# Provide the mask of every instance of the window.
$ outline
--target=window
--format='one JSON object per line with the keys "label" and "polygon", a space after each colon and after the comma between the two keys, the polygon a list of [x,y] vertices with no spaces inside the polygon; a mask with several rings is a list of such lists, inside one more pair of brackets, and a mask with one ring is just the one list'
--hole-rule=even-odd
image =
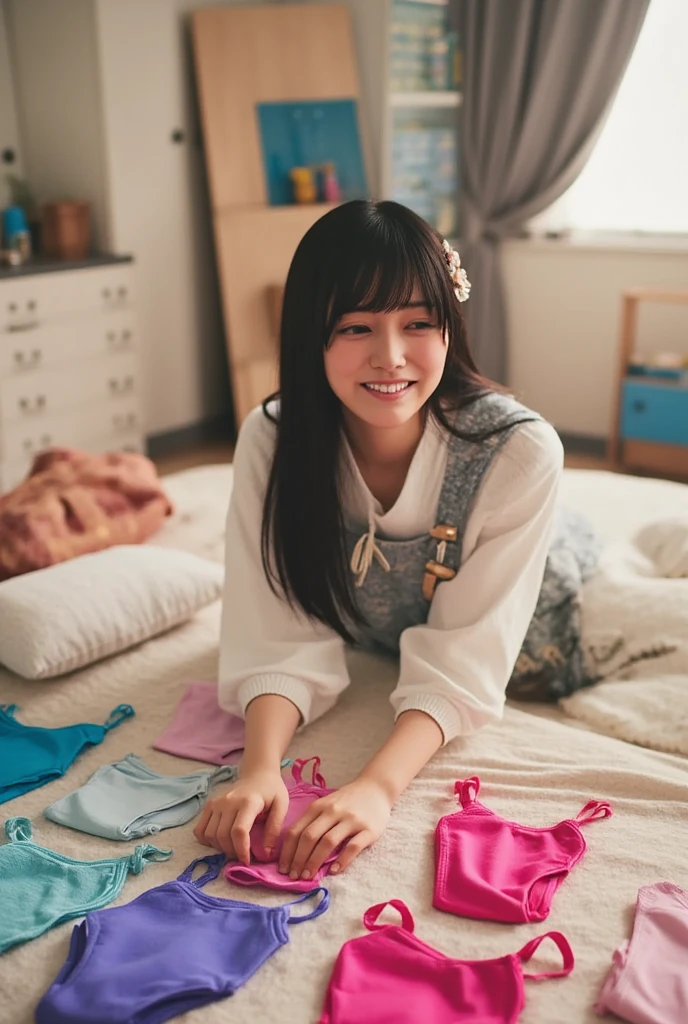
{"label": "window", "polygon": [[659,233],[688,232],[688,0],[651,0],[639,38],[609,115],[590,159],[570,189],[550,208],[531,222],[531,227],[537,232],[561,229]]}

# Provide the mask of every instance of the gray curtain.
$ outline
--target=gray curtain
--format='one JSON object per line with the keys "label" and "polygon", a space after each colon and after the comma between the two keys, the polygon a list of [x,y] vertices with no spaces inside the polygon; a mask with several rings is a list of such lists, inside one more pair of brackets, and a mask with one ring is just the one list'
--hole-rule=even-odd
{"label": "gray curtain", "polygon": [[473,287],[466,307],[473,350],[482,373],[503,382],[507,380],[507,329],[498,250],[499,240],[553,203],[574,181],[586,162],[615,95],[642,26],[650,0],[459,0],[457,13],[463,52],[464,104],[461,119],[461,168],[464,211],[462,259]]}

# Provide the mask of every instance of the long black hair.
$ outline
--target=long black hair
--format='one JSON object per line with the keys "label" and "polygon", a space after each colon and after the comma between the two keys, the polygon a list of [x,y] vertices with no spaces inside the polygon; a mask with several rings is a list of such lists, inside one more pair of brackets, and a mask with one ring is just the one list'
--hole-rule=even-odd
{"label": "long black hair", "polygon": [[[440,383],[426,404],[429,411],[446,430],[455,433],[451,413],[496,387],[479,374],[468,345],[465,324],[442,249],[442,239],[427,223],[409,209],[397,203],[356,200],[337,207],[318,220],[303,237],[292,260],[285,287],[280,334],[280,390],[263,404],[264,414],[276,422],[276,446],[265,497],[262,526],[262,561],[270,586],[306,616],[329,625],[346,640],[352,640],[351,627],[363,621],[355,603],[347,559],[342,508],[339,491],[342,430],[341,407],[326,378],[323,355],[341,315],[359,309],[387,313],[409,304],[415,290],[420,292],[448,340],[446,362]],[[279,398],[278,415],[272,416],[267,403]]]}

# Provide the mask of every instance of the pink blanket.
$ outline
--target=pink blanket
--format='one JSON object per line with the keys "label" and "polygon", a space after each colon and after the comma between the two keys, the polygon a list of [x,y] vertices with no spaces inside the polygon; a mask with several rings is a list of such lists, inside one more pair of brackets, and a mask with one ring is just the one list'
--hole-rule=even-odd
{"label": "pink blanket", "polygon": [[0,580],[55,564],[77,556],[120,544],[142,543],[155,532],[173,509],[163,490],[153,463],[143,455],[123,452],[93,455],[69,448],[53,448],[37,456],[27,479],[0,499]]}

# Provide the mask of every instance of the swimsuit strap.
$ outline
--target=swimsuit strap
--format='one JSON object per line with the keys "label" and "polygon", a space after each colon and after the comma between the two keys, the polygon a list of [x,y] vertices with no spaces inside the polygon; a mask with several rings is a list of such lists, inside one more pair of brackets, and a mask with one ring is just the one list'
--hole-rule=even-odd
{"label": "swimsuit strap", "polygon": [[294,781],[298,784],[302,784],[302,772],[304,767],[313,761],[312,774],[312,784],[321,788],[326,788],[326,781],[319,771],[320,765],[320,757],[314,756],[307,759],[298,759],[293,762],[293,766],[292,773]]}
{"label": "swimsuit strap", "polygon": [[380,930],[390,926],[382,924],[375,924],[383,910],[388,906],[394,907],[399,913],[401,917],[401,927],[408,932],[414,933],[414,919],[409,909],[403,901],[396,899],[392,899],[369,908],[365,913],[363,919],[363,924],[369,931]]}
{"label": "swimsuit strap", "polygon": [[133,874],[137,874],[141,873],[148,862],[158,862],[167,860],[172,856],[173,850],[163,850],[151,845],[143,844],[136,847],[134,851],[129,858],[129,871]]}
{"label": "swimsuit strap", "polygon": [[599,820],[611,817],[613,813],[612,807],[608,802],[591,799],[580,811],[575,820],[580,824],[585,824],[595,820]]}
{"label": "swimsuit strap", "polygon": [[6,836],[10,842],[32,842],[32,827],[29,819],[24,817],[14,817],[6,820],[5,825]]}
{"label": "swimsuit strap", "polygon": [[568,941],[562,933],[556,931],[552,931],[538,936],[531,940],[516,954],[523,964],[530,960],[540,945],[545,939],[550,938],[561,952],[563,960],[563,968],[557,971],[534,973],[524,973],[524,978],[534,980],[567,976],[572,972],[575,963],[572,949]]}
{"label": "swimsuit strap", "polygon": [[237,765],[222,765],[210,773],[208,777],[208,783],[213,784],[221,781],[228,780],[232,781],[236,779],[238,771]]}
{"label": "swimsuit strap", "polygon": [[475,802],[480,791],[480,780],[476,775],[465,780],[456,780],[454,788],[455,795],[457,795],[463,809]]}
{"label": "swimsuit strap", "polygon": [[132,706],[127,704],[120,704],[111,711],[103,727],[107,733],[121,724],[124,720],[134,716],[135,712]]}
{"label": "swimsuit strap", "polygon": [[[222,853],[217,853],[200,857],[191,862],[183,872],[178,876],[178,880],[187,882],[197,888],[201,888],[208,882],[218,877],[222,868],[226,861],[226,856]],[[194,880],[192,876],[195,869],[199,864],[205,864],[207,868],[206,872],[198,878]]]}
{"label": "swimsuit strap", "polygon": [[0,711],[6,714],[8,717],[13,718],[15,717],[15,712],[19,709],[19,705],[15,704],[0,704]]}
{"label": "swimsuit strap", "polygon": [[298,923],[316,918],[322,914],[329,908],[330,896],[329,890],[323,887],[318,887],[306,893],[302,896],[283,906],[291,907],[301,903],[319,894],[321,898],[317,905],[310,913],[298,916],[290,915],[288,919],[288,923]]}

